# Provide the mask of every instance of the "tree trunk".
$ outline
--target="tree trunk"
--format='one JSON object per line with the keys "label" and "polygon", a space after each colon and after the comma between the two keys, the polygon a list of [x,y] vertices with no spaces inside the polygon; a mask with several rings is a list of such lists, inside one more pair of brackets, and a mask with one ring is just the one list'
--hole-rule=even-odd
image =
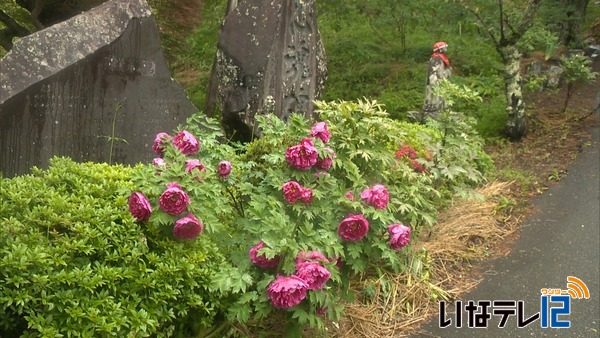
{"label": "tree trunk", "polygon": [[518,140],[527,134],[527,118],[524,104],[522,96],[522,91],[520,69],[521,54],[515,45],[501,46],[499,50],[503,60],[505,68],[504,74],[505,86],[505,91],[507,102],[507,107],[508,119],[506,127],[506,133],[509,138],[513,140]]}
{"label": "tree trunk", "polygon": [[562,23],[563,28],[561,34],[561,43],[571,48],[577,48],[581,47],[581,32],[582,26],[585,21],[586,10],[589,0],[563,0],[566,18]]}

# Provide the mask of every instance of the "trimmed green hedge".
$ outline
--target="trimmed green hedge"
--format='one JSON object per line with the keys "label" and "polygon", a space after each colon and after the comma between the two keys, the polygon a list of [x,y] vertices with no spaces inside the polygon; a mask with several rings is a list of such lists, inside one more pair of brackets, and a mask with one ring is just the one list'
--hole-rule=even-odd
{"label": "trimmed green hedge", "polygon": [[0,337],[61,336],[110,337],[167,336],[190,334],[188,323],[195,323],[196,328],[211,326],[219,307],[215,294],[207,291],[213,270],[224,264],[223,258],[208,239],[204,238],[188,242],[180,242],[152,236],[145,227],[135,222],[128,209],[127,200],[132,188],[130,179],[136,168],[88,163],[76,163],[64,158],[54,158],[48,170],[33,169],[33,174],[11,179],[0,178]]}

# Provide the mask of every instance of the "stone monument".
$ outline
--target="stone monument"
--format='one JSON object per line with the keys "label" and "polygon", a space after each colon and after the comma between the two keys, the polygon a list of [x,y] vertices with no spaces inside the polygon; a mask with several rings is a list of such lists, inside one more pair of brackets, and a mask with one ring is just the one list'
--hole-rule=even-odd
{"label": "stone monument", "polygon": [[254,116],[272,112],[284,121],[294,112],[310,117],[314,110],[313,100],[317,99],[324,87],[327,71],[324,49],[318,29],[315,1],[291,0],[246,0],[234,1],[230,0],[228,12],[219,36],[217,55],[205,111],[209,115],[218,104],[222,110],[223,125],[227,133],[235,139],[248,140],[257,133]]}
{"label": "stone monument", "polygon": [[68,156],[77,161],[91,161],[133,164],[150,160],[154,157],[151,147],[155,134],[162,131],[171,132],[197,110],[187,97],[182,87],[172,79],[161,48],[157,26],[150,7],[144,0],[111,0],[86,12],[21,39],[0,62],[0,170],[5,177],[27,173],[32,166],[45,167],[52,156]]}

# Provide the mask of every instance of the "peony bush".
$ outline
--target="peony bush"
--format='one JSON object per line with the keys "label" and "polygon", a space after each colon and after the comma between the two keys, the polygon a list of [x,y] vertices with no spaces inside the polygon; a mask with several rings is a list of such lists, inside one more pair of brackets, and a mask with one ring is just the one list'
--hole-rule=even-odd
{"label": "peony bush", "polygon": [[[323,319],[336,320],[341,316],[350,281],[355,275],[387,270],[400,271],[410,264],[410,238],[435,222],[436,212],[450,191],[482,181],[483,173],[468,179],[448,179],[439,174],[452,151],[441,151],[447,130],[392,121],[376,102],[317,103],[320,121],[310,121],[299,115],[292,115],[287,124],[272,116],[257,116],[261,137],[247,145],[223,143],[218,124],[213,120],[194,117],[172,137],[165,133],[157,134],[153,147],[158,157],[137,176],[129,201],[130,217],[154,234],[176,241],[209,240],[218,246],[229,262],[214,274],[210,287],[213,291],[228,295],[220,300],[227,309],[226,322],[242,323],[264,319],[275,313],[287,315],[289,330],[298,330],[298,325],[323,326]],[[464,172],[475,173],[481,168],[480,157],[463,160]],[[472,149],[473,154],[483,153],[481,149]]]}

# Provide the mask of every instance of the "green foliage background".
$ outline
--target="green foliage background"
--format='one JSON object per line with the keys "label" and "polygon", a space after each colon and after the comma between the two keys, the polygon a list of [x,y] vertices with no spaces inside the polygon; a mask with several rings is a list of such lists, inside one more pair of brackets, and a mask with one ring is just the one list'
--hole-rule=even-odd
{"label": "green foliage background", "polygon": [[[506,122],[504,87],[502,76],[502,63],[495,49],[487,39],[474,18],[450,1],[418,0],[389,1],[385,0],[318,0],[317,6],[319,28],[326,49],[329,75],[322,99],[326,101],[339,99],[352,101],[363,98],[375,99],[383,105],[392,118],[402,120],[406,119],[408,111],[421,109],[424,98],[427,66],[433,43],[442,40],[449,43],[448,55],[453,65],[453,82],[478,91],[484,100],[468,107],[459,106],[455,107],[476,118],[478,132],[486,138],[499,136]],[[188,94],[197,107],[203,107],[220,25],[225,13],[227,0],[206,0],[204,4],[199,29],[187,34],[185,41],[173,40],[167,30],[163,30],[163,38],[174,69],[193,69],[199,72],[196,80],[186,86]],[[561,23],[567,20],[562,1],[552,0],[544,4],[533,28],[519,45],[525,55],[534,50],[546,51],[551,56],[558,46],[557,39],[562,28]],[[164,26],[170,19],[159,14],[168,8],[168,0],[151,0],[150,4],[157,10],[159,23]],[[584,29],[589,28],[600,13],[600,5],[589,4]]]}

